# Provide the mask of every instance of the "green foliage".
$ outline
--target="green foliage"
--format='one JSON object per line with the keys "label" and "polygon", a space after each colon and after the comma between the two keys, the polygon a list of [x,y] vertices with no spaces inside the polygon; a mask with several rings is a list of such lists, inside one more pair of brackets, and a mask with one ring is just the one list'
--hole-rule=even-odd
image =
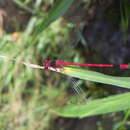
{"label": "green foliage", "polygon": [[61,73],[74,77],[81,79],[88,80],[101,83],[109,84],[118,86],[126,88],[130,88],[130,77],[123,77],[113,76],[107,75],[93,71],[92,71],[85,69],[74,67],[64,67],[62,71],[61,72]]}
{"label": "green foliage", "polygon": [[121,1],[121,23],[123,31],[126,32],[128,31],[129,22],[130,14],[130,4],[129,0],[125,0]]}
{"label": "green foliage", "polygon": [[54,108],[54,109],[57,114],[61,116],[68,117],[79,117],[81,118],[89,116],[103,114],[111,112],[115,112],[128,109],[130,108],[130,102],[129,104],[130,97],[130,93],[125,93],[127,94],[122,94],[114,96],[111,96],[106,98],[94,100],[89,100],[85,102],[87,103],[81,104],[71,104],[61,108],[62,107],[56,108],[58,107]]}
{"label": "green foliage", "polygon": [[[0,129],[28,129],[30,130],[37,129],[41,130],[46,129],[50,129],[50,127],[54,117],[52,111],[54,111],[61,116],[72,117],[82,117],[119,111],[124,110],[129,108],[129,94],[124,94],[110,97],[103,99],[88,101],[84,104],[72,104],[68,106],[55,108],[54,106],[62,106],[68,97],[68,96],[64,90],[65,87],[69,86],[67,82],[62,79],[61,75],[51,72],[31,69],[19,64],[18,63],[0,59],[0,106]],[[37,64],[42,64],[42,60],[52,56],[59,56],[62,51],[61,48],[58,48],[58,45],[69,41],[69,37],[70,25],[65,23],[59,18],[64,15],[69,8],[72,4],[74,0],[57,0],[54,4],[50,1],[38,0],[35,1],[35,4],[33,0],[25,0],[24,2],[21,0],[13,0],[21,10],[21,8],[28,12],[29,12],[29,19],[28,23],[24,29],[19,32],[15,32],[19,35],[19,39],[13,40],[13,34],[9,33],[5,33],[0,42],[0,55],[4,55],[9,56],[15,58],[19,61],[23,60],[26,62]],[[129,78],[115,77],[104,75],[99,73],[81,69],[77,71],[78,68],[71,68],[71,71],[63,72],[67,75],[76,77],[82,79],[103,83],[116,85],[122,87],[129,88]],[[75,60],[80,60],[81,58],[78,53],[74,54],[77,56],[75,56],[70,53],[75,51],[70,48],[67,48],[67,52],[70,58],[73,56]],[[52,8],[48,11],[41,11],[44,2]],[[79,34],[80,39],[84,40],[81,34]],[[94,109],[98,107],[100,109]],[[110,108],[106,110],[106,108]]]}
{"label": "green foliage", "polygon": [[40,39],[39,38],[44,30],[46,28],[53,22],[61,16],[64,15],[64,14],[68,9],[73,2],[75,0],[58,0],[53,7],[49,12],[47,16],[45,17],[44,21],[42,20],[37,26],[35,32],[35,34],[39,34],[36,38],[36,39]]}
{"label": "green foliage", "polygon": [[[29,68],[23,66],[14,61],[11,61],[0,59],[0,96],[1,94],[0,103],[1,106],[0,111],[0,129],[28,129],[30,130],[39,128],[39,130],[48,129],[50,128],[50,122],[53,118],[52,113],[48,112],[48,109],[57,101],[59,97],[62,97],[62,95],[59,95],[61,90],[55,89],[54,81],[60,80],[56,74],[52,74],[36,69],[36,70]],[[69,29],[69,25],[65,24],[61,24],[63,20],[57,20],[54,24],[50,24],[57,19],[64,14],[67,9],[72,3],[72,1],[65,0],[54,3],[54,7],[52,7],[53,12],[48,13],[49,18],[46,18],[47,26],[41,24],[46,22],[43,16],[46,16],[47,12],[41,13],[40,9],[42,5],[42,0],[40,4],[36,9],[31,8],[25,3],[21,0],[15,0],[18,5],[33,14],[30,18],[27,25],[23,32],[14,32],[18,37],[14,36],[14,33],[7,34],[5,33],[0,42],[0,55],[4,55],[9,56],[18,60],[36,64],[42,64],[42,58],[47,58],[55,50],[57,44],[64,43],[68,38]],[[39,30],[43,25],[45,30],[47,28],[45,33],[43,33],[43,29],[40,33]],[[58,12],[54,10],[58,9],[62,7],[62,11],[58,10]],[[35,4],[40,0],[37,0],[36,3],[32,2],[31,4]],[[48,87],[48,86],[52,89],[44,89]],[[39,39],[35,40],[37,36]],[[60,85],[64,87],[63,83]],[[35,39],[34,41],[31,39]]]}
{"label": "green foliage", "polygon": [[[122,94],[115,96],[111,96],[103,99],[91,100],[86,101],[86,103],[80,104],[76,104],[66,105],[66,106],[61,108],[61,107],[54,108],[55,112],[60,115],[62,116],[69,117],[83,117],[95,115],[102,114],[106,113],[119,111],[129,109],[130,107],[129,98],[130,100],[130,93],[125,93],[127,94]],[[63,67],[61,73],[74,77],[81,79],[93,81],[101,83],[109,84],[118,86],[126,88],[130,88],[130,77],[119,77],[107,75],[92,71],[75,67]]]}

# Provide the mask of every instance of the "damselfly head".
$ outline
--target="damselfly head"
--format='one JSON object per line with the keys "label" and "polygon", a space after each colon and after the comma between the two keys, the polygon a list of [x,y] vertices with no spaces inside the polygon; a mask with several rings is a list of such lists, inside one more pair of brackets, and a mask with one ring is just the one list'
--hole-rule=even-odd
{"label": "damselfly head", "polygon": [[45,59],[43,63],[46,70],[47,69],[50,67],[50,61],[46,59],[46,61]]}
{"label": "damselfly head", "polygon": [[50,64],[51,67],[57,67],[56,61],[51,61]]}
{"label": "damselfly head", "polygon": [[44,65],[45,69],[47,69],[51,67],[57,67],[56,62],[54,61],[50,61],[46,59],[45,61],[44,59]]}

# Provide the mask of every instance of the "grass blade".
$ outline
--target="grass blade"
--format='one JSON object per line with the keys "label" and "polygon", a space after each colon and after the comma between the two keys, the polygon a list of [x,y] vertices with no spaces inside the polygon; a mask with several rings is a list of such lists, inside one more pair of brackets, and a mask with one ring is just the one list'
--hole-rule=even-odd
{"label": "grass blade", "polygon": [[41,22],[36,29],[35,33],[37,34],[43,32],[45,28],[46,28],[53,22],[60,17],[65,14],[65,13],[71,5],[72,4],[74,0],[58,0],[53,7],[49,12],[46,18],[43,20]]}
{"label": "grass blade", "polygon": [[54,111],[59,115],[65,117],[80,117],[80,118],[89,116],[103,114],[107,113],[120,111],[125,110],[130,108],[130,101],[129,103],[130,97],[130,93],[125,93],[127,94],[122,94],[114,96],[111,96],[106,98],[93,100],[94,101],[89,101],[84,104],[71,104],[61,108],[60,106],[59,108],[57,107],[52,110]]}
{"label": "grass blade", "polygon": [[117,86],[125,88],[130,88],[130,77],[123,77],[113,76],[107,75],[97,72],[84,69],[73,67],[64,67],[61,71],[61,73],[74,77],[81,79],[92,81],[100,83],[108,84]]}

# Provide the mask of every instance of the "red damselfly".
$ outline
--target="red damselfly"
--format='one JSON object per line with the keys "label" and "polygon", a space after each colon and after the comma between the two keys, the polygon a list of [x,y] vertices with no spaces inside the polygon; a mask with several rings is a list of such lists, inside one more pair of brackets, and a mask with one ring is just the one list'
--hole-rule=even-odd
{"label": "red damselfly", "polygon": [[116,67],[124,69],[129,69],[129,67],[130,65],[128,64],[115,65],[113,64],[98,64],[84,63],[74,63],[66,62],[58,60],[54,61],[45,60],[44,63],[45,70],[46,69],[50,68],[48,67],[52,67],[57,68],[55,67],[59,68],[57,67],[68,66],[79,66],[83,67],[81,66],[88,67],[108,67],[112,68]]}

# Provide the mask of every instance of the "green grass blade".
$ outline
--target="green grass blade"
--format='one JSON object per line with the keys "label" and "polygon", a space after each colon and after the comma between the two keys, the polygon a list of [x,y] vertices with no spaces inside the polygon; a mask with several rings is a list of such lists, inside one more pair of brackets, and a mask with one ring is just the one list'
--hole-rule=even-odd
{"label": "green grass blade", "polygon": [[26,5],[27,4],[22,1],[18,0],[13,0],[18,6],[24,9],[33,14],[40,14],[38,12],[33,9],[30,8]]}
{"label": "green grass blade", "polygon": [[125,93],[127,94],[122,94],[114,96],[111,96],[107,98],[92,100],[94,101],[89,101],[84,104],[71,104],[64,107],[61,107],[57,108],[59,107],[54,108],[54,111],[59,115],[65,117],[85,117],[95,115],[103,114],[107,113],[120,111],[125,110],[130,108],[130,101],[129,103],[130,97],[130,93]]}
{"label": "green grass blade", "polygon": [[126,32],[128,31],[129,21],[130,14],[129,16],[130,12],[130,2],[128,0],[124,0],[122,1],[121,2],[121,22],[123,31]]}
{"label": "green grass blade", "polygon": [[34,33],[38,34],[39,31],[40,33],[44,31],[45,27],[46,28],[53,22],[60,17],[65,14],[65,13],[71,5],[72,4],[74,0],[58,0],[49,12],[46,18],[42,21],[41,22],[36,29],[36,32]]}
{"label": "green grass blade", "polygon": [[118,86],[125,88],[130,88],[130,77],[122,77],[114,76],[106,75],[101,73],[88,70],[74,67],[64,67],[62,71],[61,72],[61,73],[74,77],[81,79],[92,81],[101,83],[113,85]]}

